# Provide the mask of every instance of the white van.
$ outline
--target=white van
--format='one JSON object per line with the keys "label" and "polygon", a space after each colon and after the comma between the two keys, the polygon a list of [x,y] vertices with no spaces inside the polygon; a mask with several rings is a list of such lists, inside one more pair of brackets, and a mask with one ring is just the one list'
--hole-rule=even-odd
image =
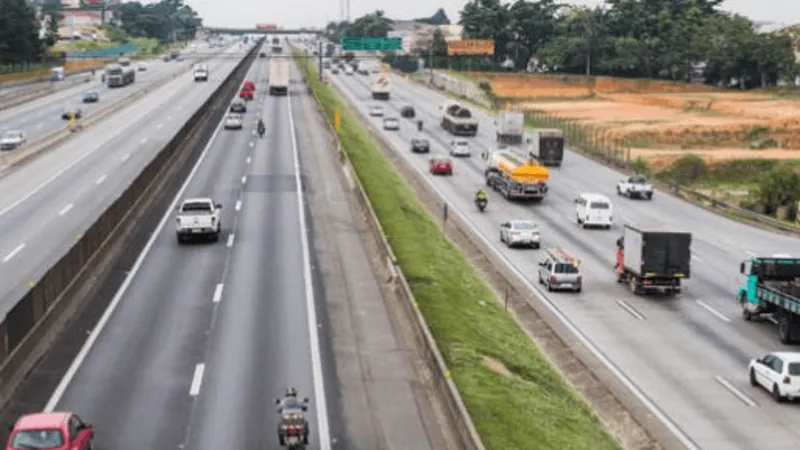
{"label": "white van", "polygon": [[576,215],[577,223],[584,228],[595,226],[610,229],[612,224],[612,219],[613,207],[609,198],[601,194],[589,193],[582,193],[575,199],[576,209]]}

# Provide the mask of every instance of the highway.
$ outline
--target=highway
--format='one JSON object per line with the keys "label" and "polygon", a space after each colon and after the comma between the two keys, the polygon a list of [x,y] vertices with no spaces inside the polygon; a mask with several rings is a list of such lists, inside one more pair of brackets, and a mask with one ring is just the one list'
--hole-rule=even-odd
{"label": "highway", "polygon": [[[118,292],[44,409],[74,411],[97,428],[96,447],[123,450],[146,448],[214,449],[225,448],[278,449],[274,398],[289,384],[310,400],[311,449],[443,449],[448,447],[429,444],[419,414],[426,408],[424,399],[416,401],[410,367],[402,348],[392,348],[390,325],[379,315],[375,279],[370,281],[367,257],[358,241],[349,241],[355,251],[339,271],[364,290],[360,315],[375,322],[369,325],[354,317],[355,330],[326,312],[329,299],[346,308],[352,307],[348,293],[334,293],[319,270],[330,271],[330,260],[316,251],[323,243],[317,229],[334,227],[311,225],[305,188],[309,174],[302,165],[321,156],[302,150],[304,145],[319,144],[319,121],[309,99],[267,96],[259,89],[242,131],[227,131],[218,129]],[[173,225],[175,208],[180,199],[207,195],[223,205],[223,235],[218,243],[177,244]],[[341,202],[345,191],[331,180],[331,171],[313,181],[310,197],[315,207],[325,200]],[[383,327],[357,345],[363,349],[344,348],[342,339],[364,327]],[[248,77],[262,87],[267,73],[267,63],[257,60]],[[347,353],[351,374],[333,372],[341,351]],[[260,113],[268,130],[262,141],[255,136],[255,121]],[[357,401],[365,389],[370,391],[371,401]],[[371,373],[363,374],[357,368],[372,364]],[[354,220],[339,213],[340,224]],[[338,226],[343,236],[353,232]],[[358,361],[362,353],[372,361]],[[320,166],[309,172],[318,177]]]}
{"label": "highway", "polygon": [[30,282],[37,280],[73,245],[77,237],[93,223],[104,209],[114,201],[222,82],[246,53],[239,51],[238,55],[231,54],[209,61],[211,75],[208,83],[195,83],[190,76],[179,77],[138,100],[127,109],[91,126],[59,147],[44,154],[0,177],[0,232],[4,237],[0,244],[0,313],[4,316],[25,293]]}
{"label": "highway", "polygon": [[[784,253],[797,246],[797,240],[737,223],[657,191],[652,203],[616,197],[615,185],[623,175],[570,151],[560,169],[551,170],[550,192],[542,204],[531,206],[512,204],[490,190],[487,213],[479,215],[472,203],[474,191],[484,185],[483,162],[478,155],[484,148],[495,148],[493,120],[480,110],[479,135],[472,139],[473,157],[454,161],[453,177],[431,177],[427,172],[428,155],[413,155],[409,149],[410,138],[417,133],[414,120],[402,119],[400,132],[384,132],[397,152],[409,162],[449,204],[451,211],[466,218],[477,235],[489,242],[510,268],[541,294],[546,304],[581,332],[583,341],[639,399],[649,406],[654,417],[662,419],[688,449],[796,449],[800,434],[797,424],[800,413],[795,407],[776,404],[766,392],[748,386],[747,361],[768,351],[792,348],[780,345],[775,325],[743,322],[736,297],[739,263],[747,257]],[[682,295],[673,299],[637,297],[615,281],[615,240],[619,237],[623,223],[642,226],[659,225],[693,233],[692,277]],[[548,293],[538,286],[536,270],[542,254],[535,250],[509,250],[499,243],[498,232],[500,221],[516,218],[534,219],[542,228],[543,247],[563,247],[581,257],[584,274],[584,288],[582,294]],[[439,127],[438,107],[448,98],[393,74],[393,89],[390,102],[373,101],[369,93],[370,76],[327,75],[349,100],[355,101],[365,118],[369,106],[383,104],[388,116],[400,117],[399,108],[412,104],[425,124],[424,136],[431,140],[431,155],[445,155],[452,137]],[[613,200],[615,224],[610,231],[582,230],[575,222],[574,198],[581,192],[603,193]],[[381,128],[381,118],[366,119]]]}
{"label": "highway", "polygon": [[[88,117],[95,112],[114,104],[119,103],[132,93],[149,87],[175,74],[186,72],[198,58],[217,53],[215,49],[203,48],[200,53],[194,55],[190,54],[182,61],[163,62],[159,60],[145,61],[146,71],[137,71],[135,83],[121,88],[108,88],[101,81],[101,71],[97,72],[93,81],[59,91],[5,110],[0,111],[0,134],[9,130],[19,130],[25,132],[29,142],[33,141],[65,128],[69,125],[67,120],[62,119],[61,114],[66,106],[79,106],[83,109],[84,117]],[[100,99],[97,103],[82,103],[83,92],[94,90],[99,93]],[[131,65],[138,66],[138,62],[134,61]],[[186,78],[192,76],[187,73]]]}

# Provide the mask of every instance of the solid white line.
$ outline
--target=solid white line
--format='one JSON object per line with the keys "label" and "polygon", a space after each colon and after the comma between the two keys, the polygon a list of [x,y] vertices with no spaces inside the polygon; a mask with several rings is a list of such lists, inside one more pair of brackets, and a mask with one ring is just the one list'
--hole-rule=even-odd
{"label": "solid white line", "polygon": [[103,175],[97,179],[96,184],[100,184],[104,182],[106,180],[107,176],[107,175],[103,174],[105,175]]}
{"label": "solid white line", "polygon": [[234,240],[235,234],[231,233],[228,237],[226,245],[228,247],[232,247]]}
{"label": "solid white line", "polygon": [[701,300],[697,299],[696,303],[703,308],[721,320],[727,323],[731,323],[731,319],[730,319],[720,312]]}
{"label": "solid white line", "polygon": [[308,319],[308,327],[314,389],[314,396],[316,401],[317,425],[320,438],[318,442],[321,450],[331,450],[331,443],[325,390],[324,386],[316,307],[313,289],[309,247],[305,214],[304,190],[300,170],[299,153],[296,132],[291,104],[291,94],[287,91],[287,98],[290,130],[291,131],[295,178],[297,189],[298,212],[300,225],[300,235],[303,254],[303,273],[305,284],[305,296]]}
{"label": "solid white line", "polygon": [[746,405],[750,407],[755,407],[759,405],[743,393],[734,386],[727,380],[720,376],[714,376],[715,380],[736,397]]}
{"label": "solid white line", "polygon": [[127,161],[130,157],[131,156],[129,152],[128,154],[126,154],[122,157],[122,161],[124,162]]}
{"label": "solid white line", "polygon": [[212,302],[214,303],[218,303],[221,301],[224,285],[223,283],[218,283],[220,284],[217,284],[213,295]]}
{"label": "solid white line", "polygon": [[199,394],[202,382],[205,366],[203,363],[200,363],[196,366],[191,383],[189,392],[190,396],[196,396]]}
{"label": "solid white line", "polygon": [[630,305],[626,302],[622,300],[617,300],[616,303],[627,312],[632,316],[638,320],[645,320],[645,317]]}
{"label": "solid white line", "polygon": [[172,214],[207,155],[223,125],[224,121],[220,121],[214,133],[211,137],[192,170],[164,214],[159,224],[135,262],[122,284],[79,352],[64,375],[44,408],[44,412],[52,412],[58,404],[79,369],[124,296],[136,275],[143,265],[146,258],[164,227],[172,218]]}
{"label": "solid white line", "polygon": [[242,206],[242,201],[238,199],[235,205],[235,210],[239,212]]}
{"label": "solid white line", "polygon": [[4,257],[2,261],[5,263],[9,261],[17,255],[20,251],[24,249],[25,245],[23,242],[22,244],[20,244],[13,250]]}
{"label": "solid white line", "polygon": [[59,216],[63,216],[64,215],[72,209],[73,205],[74,204],[68,204],[68,205],[64,207],[61,211],[58,212]]}
{"label": "solid white line", "polygon": [[241,181],[242,184],[246,184],[247,178],[246,176],[242,176]]}

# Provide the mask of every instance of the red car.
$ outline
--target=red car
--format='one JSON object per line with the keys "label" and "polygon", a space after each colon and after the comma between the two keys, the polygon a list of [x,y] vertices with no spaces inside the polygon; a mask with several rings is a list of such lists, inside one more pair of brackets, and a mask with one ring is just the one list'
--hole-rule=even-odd
{"label": "red car", "polygon": [[250,81],[245,81],[242,86],[242,89],[245,89],[255,92],[255,86],[254,82]]}
{"label": "red car", "polygon": [[5,450],[36,449],[61,450],[91,450],[93,447],[94,429],[93,425],[85,423],[74,413],[62,412],[54,412],[50,413],[37,413],[25,415],[19,418],[13,427]]}
{"label": "red car", "polygon": [[253,100],[253,91],[244,88],[239,92],[239,97],[246,100]]}
{"label": "red car", "polygon": [[453,164],[451,159],[447,158],[431,158],[429,164],[429,170],[431,174],[438,175],[438,174],[445,175],[453,175]]}

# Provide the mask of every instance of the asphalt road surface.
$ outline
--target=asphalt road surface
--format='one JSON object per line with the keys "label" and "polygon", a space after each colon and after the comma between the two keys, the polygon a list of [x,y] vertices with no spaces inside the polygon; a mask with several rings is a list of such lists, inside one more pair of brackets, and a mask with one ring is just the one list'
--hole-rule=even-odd
{"label": "asphalt road surface", "polygon": [[[687,448],[720,449],[795,449],[800,438],[800,411],[790,405],[777,405],[766,392],[748,386],[747,361],[772,350],[793,349],[779,344],[775,327],[767,323],[744,323],[736,298],[739,264],[744,258],[784,253],[797,246],[797,239],[763,231],[724,218],[657,191],[652,202],[623,199],[615,195],[616,183],[623,175],[572,152],[567,152],[562,168],[552,170],[549,195],[539,206],[512,204],[490,190],[487,213],[479,215],[472,204],[474,192],[484,184],[481,150],[495,147],[493,120],[484,112],[476,112],[481,120],[478,137],[468,138],[473,146],[473,157],[455,160],[453,177],[432,177],[426,172],[429,156],[446,154],[452,137],[439,127],[438,107],[448,98],[393,74],[393,89],[390,102],[373,101],[369,93],[370,77],[328,74],[336,86],[357,103],[364,116],[371,105],[383,104],[388,116],[400,118],[399,108],[411,104],[425,123],[423,135],[431,140],[431,155],[413,155],[408,148],[411,137],[417,134],[415,121],[401,118],[401,131],[384,131],[398,153],[405,157],[447,201],[452,212],[464,216],[479,236],[491,243],[512,269],[535,289],[579,331],[638,398],[649,405],[653,415],[663,419]],[[658,225],[693,233],[693,273],[683,294],[673,299],[637,297],[616,282],[614,270],[615,244],[624,223],[641,226]],[[582,294],[544,292],[538,285],[536,267],[542,256],[538,250],[509,250],[499,243],[499,223],[514,218],[533,219],[542,227],[543,248],[562,247],[581,257],[585,285]],[[615,201],[615,224],[611,230],[582,230],[576,223],[573,199],[581,192],[602,193]],[[381,128],[381,119],[368,119]]]}
{"label": "asphalt road surface", "polygon": [[[183,61],[164,62],[157,60],[145,63],[146,71],[137,72],[135,83],[119,88],[108,88],[101,81],[101,70],[97,72],[93,81],[62,90],[2,111],[0,111],[0,134],[9,130],[25,131],[29,142],[46,136],[67,127],[69,121],[61,118],[64,108],[68,106],[78,106],[82,108],[85,117],[110,105],[121,102],[132,93],[146,88],[176,74],[187,72],[185,79],[192,78],[187,71],[199,56],[221,53],[224,50],[204,48],[202,52],[189,56]],[[82,103],[83,92],[93,90],[99,92],[100,100],[96,103]],[[134,67],[139,64],[133,62]]]}
{"label": "asphalt road surface", "polygon": [[[350,241],[356,251],[340,273],[364,290],[359,305],[347,305],[349,292],[329,293],[318,270],[331,268],[316,252],[321,239],[311,228],[300,180],[310,177],[300,165],[317,158],[300,146],[314,143],[315,110],[292,97],[269,97],[259,89],[242,131],[217,131],[177,199],[207,195],[223,205],[223,235],[218,243],[177,244],[173,225],[174,205],[169,210],[110,307],[44,409],[74,411],[97,427],[97,448],[131,449],[150,448],[212,449],[227,448],[277,449],[275,398],[290,384],[311,400],[308,417],[312,431],[310,449],[409,449],[445,448],[431,444],[418,415],[427,407],[414,399],[410,364],[402,348],[392,341],[389,320],[375,307],[377,283],[367,277],[366,256],[356,241]],[[343,188],[334,186],[329,174],[312,180],[312,202],[343,201]],[[345,308],[367,309],[350,323],[327,316],[325,302],[331,296]],[[330,351],[349,353],[349,362],[375,373],[335,374]],[[267,63],[256,60],[249,76],[261,85],[267,77]],[[268,133],[259,140],[254,131],[258,115],[264,118]],[[360,335],[356,350],[345,345],[348,333]],[[351,399],[343,417],[341,407],[345,396]],[[350,435],[365,441],[350,442]],[[371,335],[372,327],[384,327]],[[341,390],[337,380],[350,389]],[[310,173],[320,175],[319,166]]]}
{"label": "asphalt road surface", "polygon": [[74,244],[76,240],[125,189],[209,97],[245,55],[242,50],[235,59],[232,54],[209,62],[210,81],[195,83],[189,75],[177,78],[134,103],[128,109],[91,126],[61,146],[0,177],[0,232],[4,237],[0,243],[0,316],[4,316],[25,293],[30,282],[37,280]]}

